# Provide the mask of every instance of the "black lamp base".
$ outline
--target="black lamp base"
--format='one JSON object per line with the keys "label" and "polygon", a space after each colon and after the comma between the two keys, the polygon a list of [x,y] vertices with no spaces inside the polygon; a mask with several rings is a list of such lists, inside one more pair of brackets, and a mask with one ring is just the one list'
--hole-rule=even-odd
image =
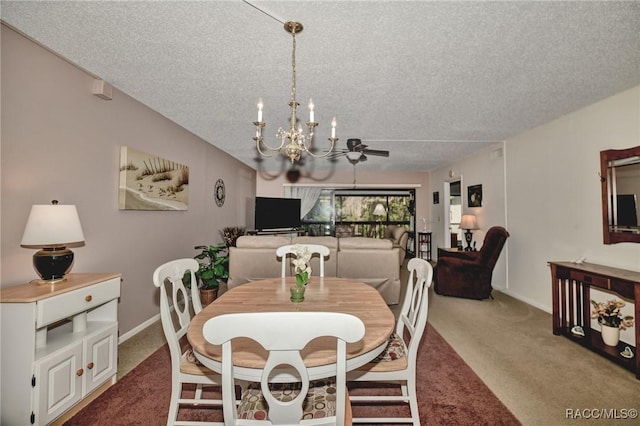
{"label": "black lamp base", "polygon": [[70,271],[74,258],[73,252],[65,247],[54,247],[52,248],[44,248],[35,253],[33,257],[33,264],[36,271],[41,278],[39,283],[46,284],[52,284],[66,280],[64,276]]}
{"label": "black lamp base", "polygon": [[471,230],[466,230],[464,236],[465,234],[465,238],[467,245],[465,248],[465,251],[473,251],[472,247],[471,246],[472,238],[472,234]]}

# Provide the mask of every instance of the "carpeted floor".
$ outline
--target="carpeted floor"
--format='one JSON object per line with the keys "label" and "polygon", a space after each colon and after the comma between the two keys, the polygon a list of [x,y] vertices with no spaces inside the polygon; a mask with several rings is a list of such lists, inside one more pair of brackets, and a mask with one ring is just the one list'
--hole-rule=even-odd
{"label": "carpeted floor", "polygon": [[[520,424],[514,416],[496,397],[432,326],[428,325],[419,353],[418,364],[418,399],[420,407],[421,425],[515,425]],[[69,426],[108,425],[166,425],[171,379],[168,347],[164,345],[95,400],[64,424]],[[222,420],[222,410],[195,409],[180,413],[208,420]],[[369,416],[382,415],[383,408],[376,406],[353,406],[354,416]],[[401,409],[391,407],[392,411],[396,412]],[[351,391],[355,394],[359,391],[355,389]]]}

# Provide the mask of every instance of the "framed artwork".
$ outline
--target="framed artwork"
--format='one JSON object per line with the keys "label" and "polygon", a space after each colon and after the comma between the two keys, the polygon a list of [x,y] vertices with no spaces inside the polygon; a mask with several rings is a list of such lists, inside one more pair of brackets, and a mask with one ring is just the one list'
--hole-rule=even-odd
{"label": "framed artwork", "polygon": [[468,207],[482,207],[482,184],[478,185],[468,186]]}
{"label": "framed artwork", "polygon": [[439,204],[439,192],[437,191],[435,192],[433,192],[433,204]]}
{"label": "framed artwork", "polygon": [[119,210],[187,210],[188,204],[188,194],[189,170],[187,166],[150,154],[128,147],[122,146],[120,156]]}

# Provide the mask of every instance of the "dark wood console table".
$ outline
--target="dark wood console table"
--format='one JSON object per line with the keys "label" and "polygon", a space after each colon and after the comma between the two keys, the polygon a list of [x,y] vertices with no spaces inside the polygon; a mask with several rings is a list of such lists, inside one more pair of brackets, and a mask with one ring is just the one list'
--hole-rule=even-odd
{"label": "dark wood console table", "polygon": [[[552,278],[553,330],[554,335],[562,335],[611,360],[635,373],[637,379],[640,379],[640,358],[636,350],[640,345],[640,328],[637,323],[640,318],[640,272],[626,270],[590,263],[577,264],[569,262],[549,262]],[[626,299],[633,301],[635,308],[635,346],[622,342],[616,347],[604,345],[599,331],[590,328],[591,305],[590,300],[590,291],[591,287],[599,288],[614,292]],[[625,346],[629,346],[634,351],[634,357],[629,359],[623,357],[619,354],[624,350]],[[584,337],[572,334],[570,329],[575,326],[581,326],[584,331]]]}

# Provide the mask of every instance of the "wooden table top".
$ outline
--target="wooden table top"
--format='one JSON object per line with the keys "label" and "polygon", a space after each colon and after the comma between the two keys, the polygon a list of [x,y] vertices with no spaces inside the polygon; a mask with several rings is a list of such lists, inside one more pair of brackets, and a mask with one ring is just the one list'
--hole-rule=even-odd
{"label": "wooden table top", "polygon": [[31,282],[23,284],[0,289],[0,302],[5,303],[25,303],[34,302],[68,292],[114,278],[122,277],[122,273],[72,273],[65,276],[66,280],[51,284],[46,283],[40,284],[35,280]]}
{"label": "wooden table top", "polygon": [[[351,280],[329,277],[322,278],[312,277],[305,291],[305,301],[298,303],[291,302],[289,289],[294,283],[294,277],[261,280],[241,285],[225,293],[193,318],[188,330],[187,336],[199,360],[209,368],[218,371],[221,358],[221,347],[207,343],[202,333],[204,323],[210,318],[227,313],[262,312],[318,311],[347,313],[359,317],[365,325],[365,336],[361,341],[347,345],[347,370],[356,368],[370,361],[383,350],[395,324],[395,317],[376,289],[366,284]],[[233,346],[235,366],[250,369],[259,369],[263,367],[268,354],[256,343],[248,339],[236,339]],[[326,366],[335,363],[335,338],[320,338],[310,342],[302,353],[306,367]]]}

